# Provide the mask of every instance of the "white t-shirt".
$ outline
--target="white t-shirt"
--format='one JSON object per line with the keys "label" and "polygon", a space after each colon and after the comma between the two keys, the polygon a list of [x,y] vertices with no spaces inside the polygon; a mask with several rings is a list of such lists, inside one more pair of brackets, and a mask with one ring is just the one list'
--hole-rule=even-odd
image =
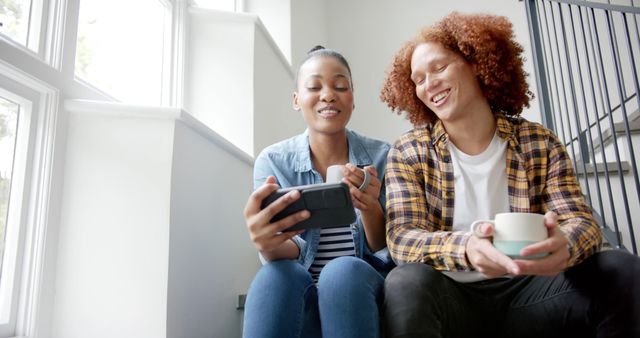
{"label": "white t-shirt", "polygon": [[[496,214],[510,211],[508,191],[508,184],[506,170],[506,152],[507,142],[495,134],[492,141],[484,151],[477,155],[469,155],[464,153],[449,142],[448,146],[451,156],[454,174],[455,194],[453,225],[453,231],[461,231],[468,232],[471,224],[476,220],[484,219],[489,220],[494,218]],[[478,272],[445,272],[448,276],[460,282],[471,282],[486,279]]]}
{"label": "white t-shirt", "polygon": [[506,212],[510,210],[509,204],[508,185],[506,171],[506,152],[507,142],[495,134],[489,146],[481,153],[477,155],[469,155],[462,152],[451,143],[448,144],[454,169],[455,197],[453,224],[453,231],[469,231],[469,227],[474,220],[485,219],[493,219],[497,213]]}

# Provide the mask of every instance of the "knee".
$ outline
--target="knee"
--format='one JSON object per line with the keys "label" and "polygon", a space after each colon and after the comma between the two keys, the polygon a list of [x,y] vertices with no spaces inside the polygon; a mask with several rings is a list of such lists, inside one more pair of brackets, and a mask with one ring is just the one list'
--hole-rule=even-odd
{"label": "knee", "polygon": [[377,309],[378,304],[382,302],[382,296],[384,281],[383,277],[372,267],[367,263],[359,258],[351,257],[339,257],[331,261],[323,268],[318,280],[318,290],[319,304],[322,309],[337,309],[340,311],[347,311],[346,309],[355,309],[358,311],[364,311],[361,309]]}
{"label": "knee", "polygon": [[627,252],[619,250],[613,250],[611,251],[607,251],[596,254],[597,265],[599,272],[607,276],[615,282],[621,283],[627,285],[632,282],[640,279],[640,259],[639,257]]}
{"label": "knee", "polygon": [[294,288],[299,287],[303,288],[312,283],[311,275],[305,270],[303,266],[296,261],[292,260],[277,260],[269,263],[261,267],[254,279],[250,288],[256,288],[267,287],[277,285],[285,285],[290,288]]}
{"label": "knee", "polygon": [[326,289],[336,287],[343,290],[355,290],[362,289],[366,282],[379,278],[380,282],[380,287],[382,287],[382,276],[374,276],[378,274],[370,265],[361,259],[350,256],[343,256],[331,260],[322,270],[318,282],[319,289]]}
{"label": "knee", "polygon": [[[598,253],[571,269],[567,272],[568,276],[573,277],[575,283],[580,285],[584,283],[599,288],[605,288],[614,292],[626,290],[630,287],[634,287],[640,278],[640,258],[627,252],[619,250],[612,250]],[[593,276],[606,276],[606,278],[593,278]]]}
{"label": "knee", "polygon": [[441,281],[444,276],[430,265],[418,263],[411,263],[402,265],[392,270],[387,277],[385,284],[385,288],[400,289],[413,289],[417,287],[423,286],[426,284],[432,285]]}
{"label": "knee", "polygon": [[384,293],[386,298],[394,298],[403,299],[407,297],[413,297],[422,296],[440,289],[446,286],[446,277],[440,272],[429,265],[420,263],[411,263],[399,266],[392,270],[387,277],[384,284]]}
{"label": "knee", "polygon": [[623,267],[627,268],[631,267],[637,269],[640,262],[639,257],[632,254],[628,252],[621,250],[610,250],[608,251],[603,251],[595,255],[598,259],[605,263],[604,266],[613,266],[617,268]]}

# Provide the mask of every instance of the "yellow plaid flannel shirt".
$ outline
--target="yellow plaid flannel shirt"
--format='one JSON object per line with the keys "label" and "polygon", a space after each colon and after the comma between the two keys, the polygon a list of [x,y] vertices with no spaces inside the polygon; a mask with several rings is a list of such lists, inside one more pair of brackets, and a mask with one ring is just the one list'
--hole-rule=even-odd
{"label": "yellow plaid flannel shirt", "polygon": [[[387,242],[392,258],[398,263],[419,262],[428,264],[439,270],[456,271],[472,270],[465,253],[466,244],[471,234],[467,232],[452,231],[455,199],[453,164],[447,147],[448,137],[440,120],[431,125],[416,128],[402,135],[389,151],[385,176],[386,188]],[[548,211],[555,211],[558,215],[558,221],[569,242],[570,259],[568,266],[573,266],[598,250],[602,241],[602,235],[583,196],[565,148],[553,133],[539,124],[517,117],[507,117],[496,113],[498,136],[508,142],[506,153],[509,203],[511,212],[527,212],[544,214]]]}

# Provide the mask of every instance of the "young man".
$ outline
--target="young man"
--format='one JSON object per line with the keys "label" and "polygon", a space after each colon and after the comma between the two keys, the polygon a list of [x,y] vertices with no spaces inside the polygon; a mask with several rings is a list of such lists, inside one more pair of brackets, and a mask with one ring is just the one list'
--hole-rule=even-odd
{"label": "young man", "polygon": [[[385,283],[385,326],[390,337],[640,337],[639,304],[640,258],[620,251],[599,252],[602,236],[584,199],[564,146],[552,132],[518,116],[531,97],[522,63],[522,47],[514,41],[511,23],[504,17],[453,13],[426,29],[399,50],[386,77],[380,98],[396,112],[404,111],[415,128],[401,136],[389,152],[386,171],[387,205],[387,242],[393,258],[400,266],[391,272]],[[520,250],[521,259],[513,259],[496,250],[491,241],[494,226],[484,222],[479,228],[480,236],[470,233],[469,228],[474,220],[489,219],[503,212],[543,213],[549,238]],[[526,259],[537,254],[548,254],[540,259]]]}

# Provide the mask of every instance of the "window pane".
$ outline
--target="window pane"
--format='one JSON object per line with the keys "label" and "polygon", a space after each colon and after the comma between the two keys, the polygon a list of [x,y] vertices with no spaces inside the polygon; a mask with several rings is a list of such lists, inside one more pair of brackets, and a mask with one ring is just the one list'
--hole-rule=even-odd
{"label": "window pane", "polygon": [[194,0],[195,4],[199,7],[218,10],[235,12],[235,0]]}
{"label": "window pane", "polygon": [[29,22],[29,14],[31,7],[31,0],[0,0],[0,31],[7,36],[19,43],[26,46],[27,45],[27,41]]}
{"label": "window pane", "polygon": [[18,119],[19,105],[0,96],[0,272],[2,269],[2,263],[4,254],[5,240],[5,231],[7,223],[10,192],[11,188],[12,174],[15,151],[16,134]]}
{"label": "window pane", "polygon": [[125,102],[147,104],[161,104],[163,69],[165,58],[165,36],[169,36],[171,28],[167,26],[169,11],[159,0],[108,0],[81,0],[80,9],[75,70],[76,76],[84,80],[119,100]]}

